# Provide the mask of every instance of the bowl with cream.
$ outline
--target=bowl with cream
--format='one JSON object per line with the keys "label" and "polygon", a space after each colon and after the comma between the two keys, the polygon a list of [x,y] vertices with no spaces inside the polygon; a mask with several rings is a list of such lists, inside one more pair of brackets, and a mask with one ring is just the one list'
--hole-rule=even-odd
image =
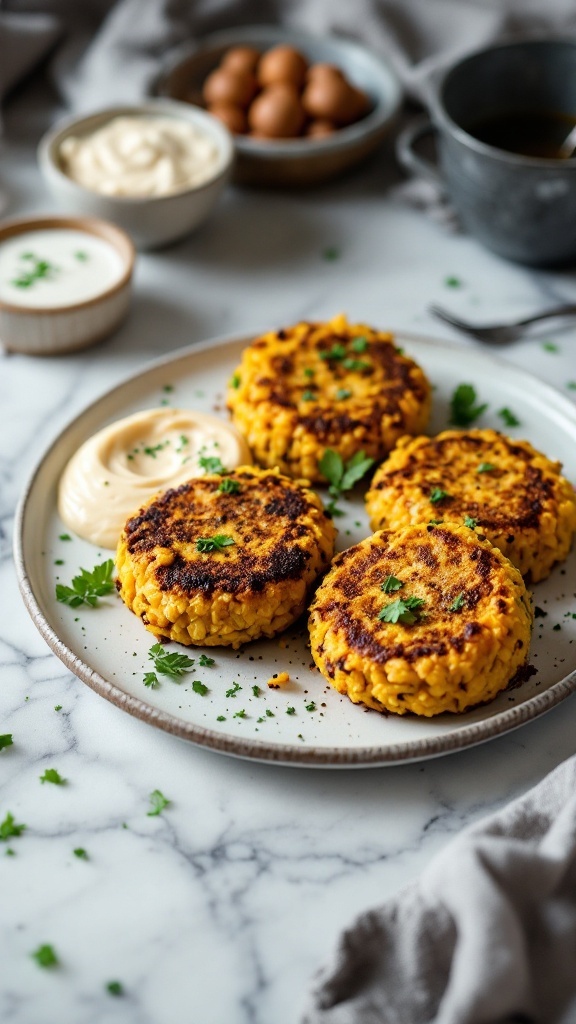
{"label": "bowl with cream", "polygon": [[131,285],[135,259],[134,247],[129,236],[115,225],[95,218],[38,216],[0,222],[0,344],[8,351],[37,355],[59,354],[83,348],[105,338],[118,328],[128,314],[131,297]]}
{"label": "bowl with cream", "polygon": [[140,105],[110,108],[81,118],[69,119],[47,133],[40,142],[38,153],[39,164],[53,196],[69,210],[111,220],[128,232],[138,248],[145,249],[166,245],[188,234],[202,223],[213,210],[230,176],[234,152],[231,134],[216,118],[198,108],[171,100],[154,100]]}

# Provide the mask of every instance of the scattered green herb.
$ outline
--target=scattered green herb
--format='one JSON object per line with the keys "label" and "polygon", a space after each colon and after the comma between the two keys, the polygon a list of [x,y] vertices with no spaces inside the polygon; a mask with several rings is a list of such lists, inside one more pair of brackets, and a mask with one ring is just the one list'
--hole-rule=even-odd
{"label": "scattered green herb", "polygon": [[323,259],[327,261],[334,261],[340,258],[340,250],[336,247],[332,246],[324,249],[322,253]]}
{"label": "scattered green herb", "polygon": [[368,347],[368,341],[366,337],[362,336],[359,336],[352,339],[350,348],[357,353],[363,353],[367,351]]}
{"label": "scattered green herb", "polygon": [[559,346],[554,343],[550,342],[543,342],[542,345],[543,350],[550,353],[557,353],[560,351]]}
{"label": "scattered green herb", "polygon": [[247,717],[246,712],[243,708],[237,712],[236,711],[233,715],[234,718],[239,718],[243,719]]}
{"label": "scattered green herb", "polygon": [[2,734],[0,737],[0,750],[9,746],[13,745],[13,734]]}
{"label": "scattered green herb", "polygon": [[465,603],[464,596],[463,592],[457,596],[449,607],[449,611],[454,612],[461,610]]}
{"label": "scattered green herb", "polygon": [[56,785],[66,785],[67,780],[61,776],[57,769],[48,768],[40,778],[41,783],[47,782]]}
{"label": "scattered green herb", "polygon": [[165,384],[167,385],[164,385],[162,390],[166,393],[170,393],[174,391],[174,386],[170,384]]}
{"label": "scattered green herb", "polygon": [[315,375],[315,370],[312,368],[305,368],[303,372],[306,377],[310,379],[314,377]]}
{"label": "scattered green herb", "polygon": [[223,465],[220,458],[217,456],[211,456],[201,455],[198,460],[198,463],[201,468],[205,469],[206,473],[211,474],[225,474],[227,471]]}
{"label": "scattered green herb", "polygon": [[386,593],[394,592],[400,590],[404,585],[404,583],[393,575],[389,575],[384,581],[381,585],[381,590]]}
{"label": "scattered green herb", "polygon": [[7,812],[6,817],[2,823],[0,823],[0,841],[6,841],[8,838],[20,836],[26,828],[26,824],[17,824],[13,816],[10,812]]}
{"label": "scattered green herb", "polygon": [[316,711],[317,707],[314,701],[311,702],[305,706],[307,711],[310,712]]}
{"label": "scattered green herb", "polygon": [[223,548],[236,544],[233,538],[227,535],[221,534],[217,534],[212,537],[200,538],[196,539],[196,549],[198,552],[205,553],[225,549]]}
{"label": "scattered green herb", "polygon": [[332,349],[321,351],[319,354],[320,359],[324,361],[342,361],[346,356],[346,347],[341,343],[338,342],[333,344]]}
{"label": "scattered green herb", "polygon": [[257,685],[253,685],[252,688],[252,692],[254,697],[259,697],[261,694],[261,688]]}
{"label": "scattered green herb", "polygon": [[91,571],[81,568],[79,575],[73,578],[71,587],[56,583],[56,597],[59,602],[66,604],[73,608],[86,604],[94,608],[98,602],[98,598],[112,593],[115,588],[113,577],[114,565],[113,559],[109,559],[104,562],[95,566]]}
{"label": "scattered green herb", "polygon": [[11,281],[14,286],[23,289],[30,288],[36,282],[42,279],[53,280],[59,271],[58,267],[46,260],[42,260],[32,254],[24,254],[21,258],[26,260],[33,265],[28,269],[22,269],[16,272],[18,276]]}
{"label": "scattered green herb", "polygon": [[199,658],[198,662],[201,667],[212,667],[215,663],[215,659],[212,658],[202,653]]}
{"label": "scattered green herb", "polygon": [[458,426],[468,426],[476,420],[488,407],[488,403],[476,404],[477,394],[473,385],[465,383],[458,386],[454,391],[451,398],[450,407],[451,412],[450,417],[450,424]]}
{"label": "scattered green herb", "polygon": [[267,717],[275,717],[273,712],[269,709],[267,709],[265,713]]}
{"label": "scattered green herb", "polygon": [[84,251],[78,251],[74,253],[76,260],[80,262],[84,262],[88,261],[89,257],[87,253]]}
{"label": "scattered green herb", "polygon": [[198,680],[194,680],[192,683],[192,690],[196,693],[202,696],[206,695],[208,693],[209,689],[205,684]]}
{"label": "scattered green herb", "polygon": [[241,382],[241,377],[239,373],[234,373],[230,380],[230,386],[235,389],[239,389]]}
{"label": "scattered green herb", "polygon": [[58,712],[62,710],[62,706],[63,705],[59,704],[53,707],[56,712]]}
{"label": "scattered green herb", "polygon": [[218,492],[229,494],[236,494],[240,492],[241,488],[240,482],[230,477],[224,477],[220,482],[218,488]]}
{"label": "scattered green herb", "polygon": [[458,288],[462,286],[462,282],[458,277],[454,276],[448,276],[444,279],[444,283],[446,287],[454,288]]}
{"label": "scattered green herb", "polygon": [[451,497],[449,493],[445,491],[440,487],[434,487],[429,495],[429,499],[431,503],[435,504],[439,503],[444,500]]}
{"label": "scattered green herb", "polygon": [[224,715],[219,715],[216,720],[219,722],[227,721]]}
{"label": "scattered green herb", "polygon": [[149,797],[151,808],[147,813],[147,816],[158,816],[164,809],[170,805],[171,801],[164,796],[160,790],[156,789],[151,793]]}
{"label": "scattered green herb", "polygon": [[553,630],[556,631],[560,631],[561,629],[561,625],[558,623],[553,626]]}
{"label": "scattered green herb", "polygon": [[234,698],[236,695],[242,688],[237,682],[234,682],[232,687],[226,691],[226,698]]}
{"label": "scattered green herb", "polygon": [[295,707],[288,707],[286,710],[286,714],[289,715],[294,715],[296,714],[296,710]]}
{"label": "scattered green herb", "polygon": [[78,859],[87,860],[89,859],[87,852],[84,848],[75,848],[73,851],[74,854]]}
{"label": "scattered green herb", "polygon": [[64,541],[71,541],[72,537],[68,534],[64,533],[59,535],[59,540]]}
{"label": "scattered green herb", "polygon": [[58,966],[59,961],[54,949],[50,944],[44,944],[37,947],[39,948],[30,954],[33,959],[35,959],[39,966],[45,968]]}
{"label": "scattered green herb", "polygon": [[420,616],[420,610],[425,604],[425,600],[414,597],[408,597],[404,599],[400,598],[385,607],[378,615],[379,620],[395,624],[395,623],[400,622],[404,624],[414,624]]}
{"label": "scattered green herb", "polygon": [[313,391],[309,390],[305,390],[302,395],[302,401],[315,401],[317,396]]}
{"label": "scattered green herb", "polygon": [[478,465],[477,469],[477,473],[488,473],[494,471],[497,467],[493,464],[489,462],[483,462]]}
{"label": "scattered green herb", "polygon": [[337,390],[335,397],[337,401],[346,400],[352,396],[352,392],[348,389],[342,388]]}
{"label": "scattered green herb", "polygon": [[440,525],[444,523],[444,519],[431,519],[428,521],[429,525]]}
{"label": "scattered green herb", "polygon": [[368,362],[350,357],[348,357],[342,361],[345,369],[355,372],[360,372],[372,369],[372,364]]}
{"label": "scattered green herb", "polygon": [[124,994],[122,983],[116,980],[112,980],[106,984],[106,989],[108,993],[114,996],[119,997]]}
{"label": "scattered green herb", "polygon": [[507,427],[514,427],[520,425],[520,421],[512,411],[508,407],[504,407],[498,411],[498,414],[502,419],[504,423]]}
{"label": "scattered green herb", "polygon": [[576,381],[571,381],[566,382],[566,387],[571,390],[576,390]]}
{"label": "scattered green herb", "polygon": [[474,518],[467,515],[464,518],[464,525],[471,529],[475,529],[477,525],[478,519]]}
{"label": "scattered green herb", "polygon": [[175,652],[169,654],[161,643],[156,643],[148,650],[148,657],[153,661],[156,671],[160,673],[174,678],[178,678],[191,669],[195,662],[186,655]]}
{"label": "scattered green herb", "polygon": [[161,684],[155,672],[146,672],[144,675],[143,682],[145,687],[153,689],[156,688]]}
{"label": "scattered green herb", "polygon": [[55,565],[64,565],[65,563],[63,559],[57,559],[53,561]]}

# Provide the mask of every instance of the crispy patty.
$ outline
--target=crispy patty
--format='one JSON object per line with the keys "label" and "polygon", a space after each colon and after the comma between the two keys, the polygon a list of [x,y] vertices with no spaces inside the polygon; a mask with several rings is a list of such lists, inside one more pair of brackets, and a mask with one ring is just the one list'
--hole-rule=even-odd
{"label": "crispy patty", "polygon": [[295,478],[303,477],[315,482],[324,481],[317,464],[327,448],[337,450],[345,461],[361,450],[379,462],[402,435],[417,433],[425,428],[430,411],[430,386],[421,368],[396,348],[393,336],[364,325],[350,325],[343,315],[327,323],[303,323],[259,337],[244,351],[241,364],[232,378],[227,400],[235,424],[246,437],[256,461],[263,466],[277,466]]}
{"label": "crispy patty", "polygon": [[499,551],[468,528],[451,524],[436,526],[420,524],[397,531],[380,531],[338,556],[315,594],[309,621],[312,655],[321,672],[340,693],[347,694],[352,701],[380,711],[431,716],[446,712],[459,712],[492,698],[522,673],[527,663],[532,621],[529,596],[520,573]]}
{"label": "crispy patty", "polygon": [[155,636],[195,645],[238,645],[261,636],[273,636],[291,624],[304,610],[310,588],[320,573],[326,569],[333,554],[335,530],[317,495],[276,472],[242,467],[224,476],[210,474],[154,497],[126,522],[117,550],[118,587],[121,598]]}
{"label": "crispy patty", "polygon": [[435,437],[404,438],[376,472],[366,499],[372,529],[398,529],[413,523],[439,519],[445,522],[462,523],[467,518],[526,575],[536,582],[548,576],[554,564],[568,555],[576,525],[576,494],[571,484],[561,476],[561,464],[548,459],[525,441],[513,440],[493,430],[448,430]]}

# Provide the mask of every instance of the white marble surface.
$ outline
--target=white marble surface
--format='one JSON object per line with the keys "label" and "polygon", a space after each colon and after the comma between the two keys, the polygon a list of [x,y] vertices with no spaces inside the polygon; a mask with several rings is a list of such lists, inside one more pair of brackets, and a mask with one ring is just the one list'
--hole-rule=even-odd
{"label": "white marble surface", "polygon": [[[542,719],[479,748],[426,763],[377,770],[323,771],[279,768],[229,759],[188,745],[127,716],[85,687],[48,651],[21,602],[11,561],[12,511],[39,450],[88,401],[152,357],[209,336],[330,315],[340,310],[383,327],[456,338],[424,312],[432,300],[481,318],[526,312],[558,299],[576,300],[575,273],[536,272],[506,264],[463,236],[454,236],[391,197],[387,189],[397,176],[386,149],[363,170],[331,186],[297,195],[230,190],[213,219],[194,237],[162,253],[139,257],[133,315],[118,335],[86,353],[50,360],[12,356],[0,358],[1,445],[0,450],[0,733],[13,732],[14,745],[0,752],[0,821],[8,811],[28,827],[22,836],[0,846],[0,1020],[5,1024],[296,1024],[310,978],[343,927],[357,912],[382,901],[412,878],[462,826],[525,790],[575,750],[576,698],[572,697]],[[0,189],[8,195],[10,214],[52,209],[34,164],[34,143],[43,124],[42,110],[21,98],[9,113],[0,166]],[[561,351],[545,352],[541,340],[526,340],[503,355],[574,397],[565,384],[576,377],[576,327],[547,335]],[[43,943],[52,943],[62,963],[57,970],[40,969],[29,954]],[[149,793],[158,787],[172,803],[159,817],[147,817]],[[39,775],[53,766],[68,780],[66,786],[41,785]],[[106,982],[121,980],[124,996],[108,995]],[[325,247],[338,247],[339,260],[323,260]],[[86,848],[88,861],[73,856],[76,847]],[[445,285],[449,276],[458,276],[460,288]],[[462,369],[465,374],[467,343],[462,341]]]}

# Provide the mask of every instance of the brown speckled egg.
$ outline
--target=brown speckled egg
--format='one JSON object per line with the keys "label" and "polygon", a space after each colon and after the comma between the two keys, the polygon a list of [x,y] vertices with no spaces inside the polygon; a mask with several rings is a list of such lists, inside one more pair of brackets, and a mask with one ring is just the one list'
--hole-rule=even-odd
{"label": "brown speckled egg", "polygon": [[307,115],[313,119],[330,120],[339,125],[345,125],[356,119],[360,114],[360,95],[359,90],[354,89],[341,75],[326,71],[323,75],[313,77],[307,84],[302,97],[302,104]]}
{"label": "brown speckled egg", "polygon": [[246,108],[250,103],[257,92],[257,83],[253,75],[247,73],[242,74],[223,68],[214,70],[206,79],[203,88],[203,98],[208,105],[230,105]]}
{"label": "brown speckled egg", "polygon": [[300,52],[288,45],[279,45],[268,51],[261,57],[258,68],[257,75],[260,85],[264,87],[281,82],[291,83],[296,89],[300,89],[304,83],[307,69],[307,62]]}
{"label": "brown speckled egg", "polygon": [[252,103],[248,112],[248,118],[249,126],[255,134],[272,138],[287,138],[294,137],[300,134],[305,120],[304,114],[298,93],[294,87],[286,83],[269,86],[262,91]]}
{"label": "brown speckled egg", "polygon": [[219,67],[242,74],[250,73],[254,73],[260,57],[260,52],[253,47],[245,46],[238,46],[230,49],[225,53]]}
{"label": "brown speckled egg", "polygon": [[241,107],[230,105],[232,104],[213,104],[208,107],[209,112],[220,120],[233,134],[242,134],[246,133],[248,127],[246,113]]}
{"label": "brown speckled egg", "polygon": [[326,137],[334,133],[336,126],[333,122],[326,119],[318,119],[310,122],[307,127],[305,133],[306,136],[312,138],[321,138]]}

